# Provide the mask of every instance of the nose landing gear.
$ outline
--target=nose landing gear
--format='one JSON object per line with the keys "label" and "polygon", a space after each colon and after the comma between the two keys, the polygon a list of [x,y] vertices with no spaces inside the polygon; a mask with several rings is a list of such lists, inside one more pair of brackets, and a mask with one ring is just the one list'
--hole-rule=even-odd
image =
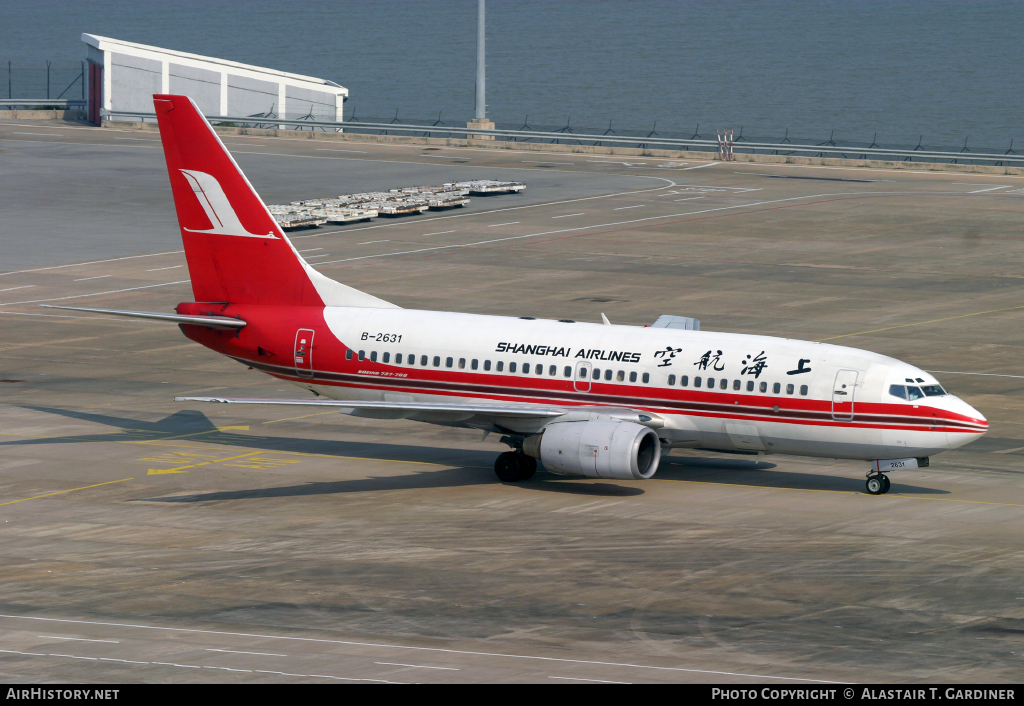
{"label": "nose landing gear", "polygon": [[887,493],[891,487],[891,483],[887,475],[875,473],[868,476],[866,483],[866,492],[873,495],[878,495]]}
{"label": "nose landing gear", "polygon": [[527,480],[535,474],[537,467],[537,460],[518,451],[500,453],[495,463],[495,473],[502,482],[517,482]]}

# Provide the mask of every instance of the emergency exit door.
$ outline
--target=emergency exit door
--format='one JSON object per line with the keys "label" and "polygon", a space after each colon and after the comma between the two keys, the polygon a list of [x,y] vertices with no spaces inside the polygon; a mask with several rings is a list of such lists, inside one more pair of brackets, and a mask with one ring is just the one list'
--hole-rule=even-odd
{"label": "emergency exit door", "polygon": [[591,388],[590,375],[591,377],[592,363],[585,361],[578,361],[575,367],[574,382],[574,390],[589,392]]}
{"label": "emergency exit door", "polygon": [[310,329],[299,329],[295,337],[294,354],[294,362],[297,374],[302,377],[312,377],[313,371],[313,363],[312,356],[314,331]]}

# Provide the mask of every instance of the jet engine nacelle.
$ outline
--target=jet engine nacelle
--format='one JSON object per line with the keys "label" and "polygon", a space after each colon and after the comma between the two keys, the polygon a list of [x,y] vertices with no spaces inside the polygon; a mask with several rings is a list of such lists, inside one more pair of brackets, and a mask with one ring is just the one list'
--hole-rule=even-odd
{"label": "jet engine nacelle", "polygon": [[661,444],[656,432],[651,428],[631,422],[595,420],[596,421],[558,422],[547,425],[541,434],[527,437],[523,449],[527,455],[540,459],[547,470],[557,474],[582,476],[592,478],[632,480],[648,479],[654,475],[660,462]]}

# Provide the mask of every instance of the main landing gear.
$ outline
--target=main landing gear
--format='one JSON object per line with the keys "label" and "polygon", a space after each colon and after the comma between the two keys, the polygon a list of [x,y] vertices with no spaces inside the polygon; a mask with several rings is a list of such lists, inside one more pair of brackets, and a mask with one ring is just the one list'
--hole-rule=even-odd
{"label": "main landing gear", "polygon": [[499,479],[504,482],[517,482],[527,480],[535,474],[537,467],[537,460],[518,451],[509,451],[499,455],[495,463],[495,471]]}
{"label": "main landing gear", "polygon": [[868,476],[866,483],[866,492],[873,495],[878,495],[887,493],[891,487],[891,483],[888,477],[883,474],[876,473]]}

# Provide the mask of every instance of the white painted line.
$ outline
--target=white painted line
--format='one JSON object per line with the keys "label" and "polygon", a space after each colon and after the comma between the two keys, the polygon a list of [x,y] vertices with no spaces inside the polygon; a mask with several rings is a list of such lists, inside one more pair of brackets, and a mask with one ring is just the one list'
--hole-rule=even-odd
{"label": "white painted line", "polygon": [[423,234],[422,238],[423,237],[442,234],[446,234],[455,232],[455,230],[450,230],[448,231],[436,232]]}
{"label": "white painted line", "polygon": [[715,212],[748,208],[753,208],[764,205],[817,198],[843,196],[914,195],[924,194],[929,195],[954,195],[958,192],[846,192],[822,193],[742,204],[705,209],[693,212],[679,213],[614,222],[515,236],[458,244],[435,246],[406,251],[401,251],[349,258],[321,263],[321,265],[383,257],[413,254],[438,250],[471,247],[534,237],[607,227],[675,217],[683,217]]}
{"label": "white painted line", "polygon": [[620,206],[611,210],[616,211],[624,211],[628,208],[642,208],[648,204],[639,203],[635,206]]}
{"label": "white painted line", "polygon": [[507,222],[509,223],[493,224],[486,227],[495,227],[511,225],[515,224],[519,224],[521,222]]}
{"label": "white painted line", "polygon": [[1005,186],[999,186],[982,189],[974,191],[968,192],[974,194],[1003,189],[1010,188],[1015,185],[1007,185]]}
{"label": "white painted line", "polygon": [[326,151],[341,152],[354,153],[367,154],[367,151],[352,150],[344,149],[322,148],[317,148],[317,151]]}
{"label": "white painted line", "polygon": [[94,264],[99,264],[137,258],[148,257],[171,254],[181,254],[184,250],[171,251],[140,255],[128,256],[97,261],[91,261],[54,266],[36,268],[0,273],[0,276],[4,276],[21,273],[41,271]]}
{"label": "white painted line", "polygon": [[108,278],[113,276],[108,274],[108,275],[97,276],[82,278],[77,279],[73,280],[74,282],[85,281],[102,278]]}
{"label": "white painted line", "polygon": [[568,217],[576,216],[581,215],[585,215],[585,213],[581,212],[582,213],[567,214],[551,217],[554,219]]}
{"label": "white painted line", "polygon": [[374,241],[369,241],[358,243],[356,244],[360,245],[377,243],[384,242],[390,242],[390,240],[376,240]]}
{"label": "white painted line", "polygon": [[[145,138],[123,137],[115,137],[112,139],[119,140],[147,141],[159,142],[162,141],[158,138],[155,139],[151,138]],[[26,134],[24,133],[18,133],[21,134]]]}
{"label": "white painted line", "polygon": [[307,256],[304,259],[308,260],[309,259],[317,258],[321,257],[330,256],[330,254],[329,253],[325,253],[323,254]]}
{"label": "white painted line", "polygon": [[253,655],[286,657],[289,655],[278,653],[270,653],[250,652],[222,649],[210,648],[206,648],[206,651],[210,651],[226,653],[244,654]]}
{"label": "white painted line", "polygon": [[242,143],[224,143],[225,145],[234,146],[258,147],[266,147],[262,144]]}
{"label": "white painted line", "polygon": [[24,140],[17,139],[0,136],[0,140],[4,140],[8,141],[47,144],[59,144],[75,146],[80,146],[123,147],[132,147],[148,149],[162,149],[162,147],[154,145],[153,146],[141,145],[119,145],[103,143],[90,143],[84,142],[74,143],[58,141],[46,141]]}
{"label": "white painted line", "polygon": [[63,137],[63,135],[56,135],[49,133],[43,133],[21,132],[12,132],[12,134],[32,135],[35,136],[59,136]]}
{"label": "white painted line", "polygon": [[84,294],[80,294],[62,297],[15,302],[0,303],[0,306],[4,306],[52,301],[57,301],[77,298],[82,297],[99,296],[137,290],[188,283],[191,280],[186,280],[156,284],[109,291]]}
{"label": "white painted line", "polygon": [[[551,662],[605,666],[613,666],[666,671],[734,676],[817,683],[841,683],[832,681],[791,677],[785,677],[672,667],[539,656],[450,649],[381,643],[358,642],[333,639],[301,637],[195,629],[100,621],[91,621],[0,614],[0,618],[62,623],[97,625],[175,632],[224,635],[238,637],[287,640],[301,642],[348,645],[353,646],[468,655],[533,660]],[[253,670],[259,673],[269,673],[293,676],[324,676],[322,675],[296,675],[280,672]],[[10,650],[0,650],[0,652],[15,652]],[[359,681],[377,681],[363,679]]]}
{"label": "white painted line", "polygon": [[577,678],[567,677],[549,676],[548,678],[554,679],[587,682],[601,683],[618,684],[630,684],[630,682],[626,682],[605,680],[593,679]]}
{"label": "white painted line", "polygon": [[172,266],[160,268],[150,269],[146,270],[146,272],[160,271],[164,270],[180,268],[184,266],[182,265],[178,265],[176,266]]}
{"label": "white painted line", "polygon": [[391,666],[398,666],[414,668],[433,669],[438,670],[461,671],[459,668],[449,668],[432,666],[416,665],[399,663],[377,662],[373,664]]}
{"label": "white painted line", "polygon": [[312,249],[300,250],[296,252],[302,253],[311,252],[322,250],[325,248],[314,248]]}
{"label": "white painted line", "polygon": [[47,639],[52,639],[74,641],[83,641],[105,643],[109,643],[120,644],[120,641],[114,640],[108,640],[92,639],[68,637],[52,636],[44,636],[40,635],[36,637]]}
{"label": "white painted line", "polygon": [[31,288],[37,286],[35,285],[22,285],[24,286],[13,287],[4,289],[0,289],[0,292],[12,291],[27,288]]}
{"label": "white painted line", "polygon": [[1003,450],[995,451],[992,453],[1001,454],[1007,454],[1019,451],[1024,450],[1024,447],[1017,447]]}
{"label": "white painted line", "polygon": [[241,669],[236,669],[224,667],[216,666],[203,665],[203,668],[212,669],[222,670],[226,671],[243,672],[252,673],[253,670]]}
{"label": "white painted line", "polygon": [[[99,658],[100,661],[107,661],[127,663],[140,664],[150,664],[146,661],[138,661],[122,659],[114,658]],[[50,655],[53,656],[60,656],[73,657],[72,655]]]}
{"label": "white painted line", "polygon": [[981,376],[989,376],[1015,378],[1024,378],[1024,375],[995,374],[970,372],[950,371],[927,370],[925,371],[930,373],[953,374],[959,374]]}
{"label": "white painted line", "polygon": [[696,197],[691,197],[680,199],[673,199],[674,202],[679,202],[693,200],[702,199],[706,197],[704,196],[700,196]]}

